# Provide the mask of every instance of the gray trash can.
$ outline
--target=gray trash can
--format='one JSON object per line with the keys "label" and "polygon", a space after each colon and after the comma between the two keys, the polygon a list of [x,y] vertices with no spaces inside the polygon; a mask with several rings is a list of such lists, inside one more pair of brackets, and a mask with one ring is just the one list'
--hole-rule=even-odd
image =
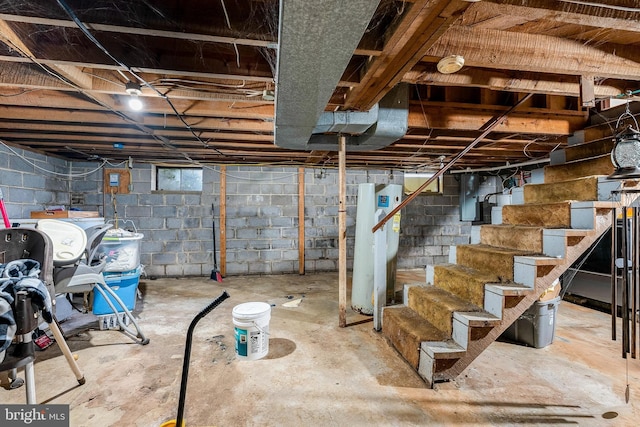
{"label": "gray trash can", "polygon": [[502,334],[502,338],[536,348],[544,348],[552,343],[555,335],[555,325],[557,309],[562,297],[557,297],[547,301],[537,301],[528,309]]}

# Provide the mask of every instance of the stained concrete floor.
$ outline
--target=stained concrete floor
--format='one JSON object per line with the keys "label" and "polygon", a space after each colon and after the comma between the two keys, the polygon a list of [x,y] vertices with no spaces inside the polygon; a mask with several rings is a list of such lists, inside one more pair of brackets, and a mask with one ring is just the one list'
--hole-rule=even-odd
{"label": "stained concrete floor", "polygon": [[[56,345],[39,353],[35,368],[38,403],[70,404],[71,426],[157,426],[176,415],[187,326],[196,314],[225,289],[232,296],[198,323],[194,335],[185,409],[186,426],[398,426],[437,425],[448,426],[577,424],[583,426],[635,426],[640,415],[640,360],[622,360],[619,342],[611,342],[608,315],[565,302],[559,305],[554,344],[538,349],[496,341],[454,382],[441,384],[431,390],[395,352],[365,317],[349,311],[347,328],[338,328],[338,297],[337,274],[315,274],[249,277],[228,277],[220,284],[207,278],[142,280],[140,286],[144,299],[137,304],[136,315],[151,343],[139,346],[118,331],[85,330],[67,340],[86,376],[86,384],[80,387]],[[238,303],[261,300],[272,304],[270,352],[263,360],[242,361],[235,357],[231,309]],[[25,403],[24,391],[0,389],[0,403]],[[290,296],[303,299],[299,307],[283,307]],[[624,401],[626,381],[631,384],[629,404]]]}

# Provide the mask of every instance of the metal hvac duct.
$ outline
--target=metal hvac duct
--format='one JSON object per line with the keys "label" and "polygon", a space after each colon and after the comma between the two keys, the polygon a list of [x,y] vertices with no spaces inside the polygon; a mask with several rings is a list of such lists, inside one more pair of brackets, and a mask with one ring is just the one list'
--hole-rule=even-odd
{"label": "metal hvac duct", "polygon": [[403,136],[407,132],[408,112],[408,88],[403,84],[390,92],[374,108],[366,112],[324,112],[325,108],[351,58],[377,7],[379,0],[319,0],[311,2],[304,0],[280,0],[280,11],[278,53],[276,80],[275,121],[274,136],[275,144],[280,147],[299,150],[338,150],[338,138],[333,133],[347,134],[346,150],[373,150],[387,146]]}

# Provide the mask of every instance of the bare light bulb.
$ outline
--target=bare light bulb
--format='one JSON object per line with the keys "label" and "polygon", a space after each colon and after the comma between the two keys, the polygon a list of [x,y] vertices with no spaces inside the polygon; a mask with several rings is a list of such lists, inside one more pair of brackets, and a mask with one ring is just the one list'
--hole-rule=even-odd
{"label": "bare light bulb", "polygon": [[134,82],[127,82],[126,87],[125,85],[125,90],[130,96],[128,103],[130,108],[135,111],[139,111],[142,109],[143,105],[142,101],[139,99],[139,95],[141,95],[141,88],[139,84]]}
{"label": "bare light bulb", "polygon": [[130,99],[129,100],[129,106],[132,110],[136,111],[140,111],[142,109],[143,105],[142,101],[141,101],[137,95],[131,95]]}

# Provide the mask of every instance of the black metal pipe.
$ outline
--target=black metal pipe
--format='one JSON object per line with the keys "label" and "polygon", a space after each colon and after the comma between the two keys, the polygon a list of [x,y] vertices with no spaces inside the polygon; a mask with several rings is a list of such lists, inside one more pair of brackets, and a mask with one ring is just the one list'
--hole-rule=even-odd
{"label": "black metal pipe", "polygon": [[611,235],[611,321],[612,339],[614,342],[617,338],[617,267],[616,263],[617,255],[617,210],[614,206],[612,210]]}
{"label": "black metal pipe", "polygon": [[632,210],[631,223],[631,235],[630,239],[632,256],[631,261],[631,343],[631,358],[636,360],[638,343],[637,338],[638,329],[636,324],[638,319],[636,312],[638,309],[637,301],[638,295],[638,283],[639,285],[638,274],[639,257],[638,250],[638,207],[634,206]]}
{"label": "black metal pipe", "polygon": [[629,280],[629,258],[628,235],[628,225],[627,206],[623,206],[622,217],[622,223],[623,223],[621,244],[622,248],[622,300],[622,342],[623,346],[622,353],[623,358],[627,358],[627,354],[629,353],[629,311],[629,294],[628,290]]}
{"label": "black metal pipe", "polygon": [[226,290],[219,296],[195,316],[188,328],[184,356],[181,382],[176,423],[176,427],[182,427],[187,384],[193,332],[197,323],[210,312],[226,299],[230,297]]}

